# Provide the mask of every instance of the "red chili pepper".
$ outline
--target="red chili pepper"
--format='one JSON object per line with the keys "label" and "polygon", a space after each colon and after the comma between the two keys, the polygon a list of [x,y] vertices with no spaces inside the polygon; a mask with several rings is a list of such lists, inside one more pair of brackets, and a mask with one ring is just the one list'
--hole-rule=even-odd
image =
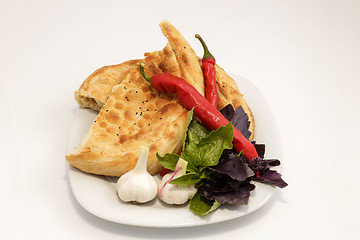
{"label": "red chili pepper", "polygon": [[168,169],[164,168],[160,173],[160,177],[162,177],[171,171],[172,170]]}
{"label": "red chili pepper", "polygon": [[[181,78],[168,73],[159,73],[150,78],[144,71],[144,63],[140,63],[140,69],[141,75],[149,82],[151,83],[151,87],[161,92],[175,93],[186,109],[190,110],[194,108],[194,113],[201,121],[206,128],[210,130],[215,130],[222,126],[225,126],[230,122],[212,105],[190,84]],[[245,158],[249,161],[258,157],[257,151],[252,143],[247,140],[233,125],[234,134],[233,147],[239,154],[243,149]]]}
{"label": "red chili pepper", "polygon": [[216,83],[215,71],[215,67],[216,61],[213,55],[210,53],[206,44],[198,33],[194,36],[199,39],[203,47],[204,51],[204,53],[202,61],[202,66],[204,78],[205,86],[205,97],[217,110],[218,106],[218,95]]}

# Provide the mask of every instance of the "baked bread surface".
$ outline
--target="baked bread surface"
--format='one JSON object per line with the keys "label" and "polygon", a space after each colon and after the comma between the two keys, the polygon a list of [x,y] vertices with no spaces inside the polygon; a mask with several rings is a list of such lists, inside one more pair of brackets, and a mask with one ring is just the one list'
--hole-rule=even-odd
{"label": "baked bread surface", "polygon": [[204,90],[205,86],[204,84],[203,73],[200,65],[199,64],[198,58],[191,46],[189,44],[176,28],[170,23],[167,21],[161,21],[160,25],[162,32],[168,40],[171,47],[175,54],[176,59],[179,64],[182,76],[186,81],[195,87],[198,91],[200,93],[204,96]]}
{"label": "baked bread surface", "polygon": [[217,85],[219,100],[219,104],[218,108],[220,110],[228,104],[232,104],[235,109],[240,106],[244,109],[244,111],[248,116],[250,122],[249,131],[252,133],[249,138],[251,140],[253,139],[255,131],[255,120],[252,112],[243,95],[240,91],[236,83],[233,78],[228,75],[223,68],[216,64],[215,67],[216,70],[215,73]]}
{"label": "baked bread surface", "polygon": [[[77,148],[66,157],[69,164],[83,171],[100,175],[119,176],[134,168],[139,155],[140,146],[149,146],[148,170],[152,175],[160,172],[162,168],[156,159],[156,153],[162,155],[166,153],[180,153],[185,134],[186,120],[188,112],[174,95],[159,92],[150,88],[150,84],[144,80],[139,71],[139,65],[141,61],[146,62],[145,70],[148,75],[152,76],[158,73],[167,72],[182,78],[194,86],[202,95],[204,91],[204,82],[201,67],[201,60],[182,36],[169,22],[165,21],[160,24],[163,33],[168,38],[169,42],[162,51],[146,53],[143,60],[132,60],[116,65],[106,66],[97,70],[87,78],[76,93],[75,97],[81,107],[89,107],[100,112],[86,135]],[[220,67],[216,64],[216,78],[219,96],[219,110],[230,103],[236,108],[241,105],[249,117],[250,123],[250,131],[254,134],[254,120],[250,109],[233,79]]]}
{"label": "baked bread surface", "polygon": [[105,104],[112,91],[112,88],[121,82],[130,72],[130,71],[138,66],[142,60],[130,60],[120,64],[114,65],[105,66],[97,70],[87,77],[77,91],[75,91],[75,99],[79,104],[82,107],[90,108],[99,111]]}
{"label": "baked bread surface", "polygon": [[[81,143],[73,152],[66,157],[67,161],[72,165],[86,172],[102,175],[115,176],[120,176],[135,167],[138,158],[140,145],[149,147],[148,170],[151,174],[156,174],[162,169],[156,158],[156,153],[163,154],[170,152],[179,152],[182,147],[182,142],[184,138],[186,121],[188,111],[181,105],[176,96],[158,92],[150,88],[149,83],[143,79],[138,68],[134,68],[128,75],[117,87],[99,113],[90,130]],[[157,51],[153,53],[149,53],[145,59],[145,70],[149,76],[162,72],[159,66],[161,59]]]}

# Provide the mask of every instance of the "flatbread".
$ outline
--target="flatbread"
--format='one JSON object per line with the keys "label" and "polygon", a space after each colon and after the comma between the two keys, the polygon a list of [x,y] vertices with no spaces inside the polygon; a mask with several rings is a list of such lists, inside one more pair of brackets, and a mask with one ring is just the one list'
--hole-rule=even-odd
{"label": "flatbread", "polygon": [[[150,87],[149,83],[144,80],[139,71],[139,62],[144,61],[146,65],[145,70],[148,75],[152,76],[158,73],[167,72],[182,78],[190,83],[203,95],[204,91],[204,82],[201,67],[201,61],[190,46],[177,30],[169,23],[165,21],[160,24],[163,34],[168,38],[169,42],[162,51],[145,53],[145,60],[131,60],[118,65],[106,66],[96,71],[87,78],[75,94],[77,100],[82,107],[89,107],[100,112],[87,134],[77,148],[66,157],[69,164],[86,172],[100,175],[119,176],[134,168],[138,159],[140,146],[149,146],[148,170],[152,175],[160,172],[162,168],[156,157],[156,153],[162,155],[169,152],[180,153],[185,134],[187,111],[175,95],[158,92]],[[254,121],[250,109],[247,105],[234,80],[227,75],[224,70],[217,65],[216,74],[219,96],[219,109],[230,103],[235,107],[241,105],[249,116],[250,122]]]}
{"label": "flatbread", "polygon": [[[88,95],[89,98],[98,99],[102,98],[106,103],[103,107],[99,106],[100,112],[88,133],[83,139],[81,143],[73,152],[66,156],[67,161],[73,166],[90,173],[112,176],[120,176],[135,167],[138,158],[140,145],[149,147],[148,170],[151,174],[157,174],[162,168],[156,157],[156,153],[163,154],[170,152],[176,153],[181,151],[185,132],[187,115],[188,111],[184,108],[175,95],[158,92],[150,87],[140,74],[137,60],[130,64],[126,62],[126,67],[131,69],[128,75],[122,80],[112,84],[107,84],[106,88],[112,91],[101,92],[101,96]],[[200,66],[195,52],[175,28],[167,23],[164,31],[169,37],[169,42],[163,50],[145,54],[145,70],[148,75],[152,76],[158,73],[167,72],[185,79],[196,88],[203,92],[204,82]],[[103,77],[108,78],[107,73],[100,74],[93,75],[85,81],[91,83],[96,82]],[[195,66],[201,74],[193,70],[191,66]],[[94,84],[95,90],[100,88]],[[180,43],[174,37],[181,39]],[[111,67],[105,69],[111,72]],[[86,91],[92,91],[89,86]]]}
{"label": "flatbread", "polygon": [[251,140],[253,139],[255,131],[255,122],[254,117],[250,108],[245,100],[236,83],[230,76],[226,74],[225,70],[216,64],[215,67],[216,71],[215,73],[217,85],[218,94],[219,98],[219,103],[218,108],[220,110],[228,104],[232,104],[235,109],[240,106],[244,109],[244,111],[248,116],[250,122],[249,131],[252,133],[249,138]]}
{"label": "flatbread", "polygon": [[203,73],[197,56],[194,51],[189,44],[176,28],[167,21],[161,21],[160,25],[162,32],[168,40],[171,47],[175,54],[177,61],[179,64],[183,77],[183,79],[195,87],[198,91],[200,93],[204,96],[204,90],[205,86],[204,84]]}
{"label": "flatbread", "polygon": [[[94,109],[92,110],[100,111],[114,89],[126,76],[132,69],[137,68],[142,60],[130,60],[121,64],[106,66],[97,70],[87,78],[76,93],[78,103],[82,107],[88,107]],[[249,129],[252,133],[249,140],[253,140],[255,129],[255,121],[251,110],[234,80],[227,74],[223,68],[216,64],[216,77],[219,100],[219,104],[218,109],[220,110],[228,104],[232,104],[234,108],[241,106],[249,117],[250,125]],[[163,51],[161,51],[150,53],[145,53],[145,57],[150,55],[157,56],[157,58],[152,57],[152,60],[157,62],[151,62],[149,67],[151,68],[157,65],[158,71],[170,73],[183,78],[182,72],[174,52],[168,42]],[[201,66],[201,58],[198,58],[198,65]]]}
{"label": "flatbread", "polygon": [[[169,42],[163,50],[163,51],[156,52],[161,55],[162,60],[159,67],[163,72],[167,72],[182,78],[191,84],[204,96],[204,82],[201,67],[199,64],[198,59],[194,51],[178,30],[166,20],[160,23],[161,30]],[[127,61],[116,65],[105,66],[97,70],[89,76],[85,80],[75,93],[75,99],[81,107],[88,108],[98,111],[103,107],[113,90],[113,87],[119,84],[130,72],[134,68],[139,66],[141,59]]]}
{"label": "flatbread", "polygon": [[[66,157],[67,161],[73,166],[87,172],[102,175],[115,176],[119,176],[134,168],[139,155],[139,150],[140,146],[145,146],[149,147],[148,170],[151,174],[157,174],[162,168],[156,157],[156,153],[163,154],[170,152],[180,152],[185,132],[187,113],[188,111],[181,105],[176,96],[158,92],[150,89],[149,85],[140,74],[139,68],[135,68],[128,75],[117,87],[101,110],[90,130],[81,143],[73,152]],[[150,76],[163,72],[160,67],[164,64],[158,52],[146,54],[145,63],[146,64],[145,71]]]}
{"label": "flatbread", "polygon": [[105,104],[112,91],[113,87],[119,84],[129,74],[131,70],[139,66],[139,65],[142,60],[131,60],[115,65],[105,66],[99,69],[94,72],[88,77],[84,81],[77,91],[75,91],[75,98],[81,107],[95,109],[93,110],[100,111]]}

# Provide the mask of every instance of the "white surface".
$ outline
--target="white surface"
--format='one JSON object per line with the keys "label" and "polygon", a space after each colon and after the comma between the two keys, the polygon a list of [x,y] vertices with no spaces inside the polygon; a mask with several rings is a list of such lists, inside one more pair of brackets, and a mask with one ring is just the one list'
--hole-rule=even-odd
{"label": "white surface", "polygon": [[[360,185],[358,174],[360,167],[359,133],[360,83],[360,2],[355,0],[335,1],[279,1],[128,1],[6,1],[0,1],[0,104],[2,112],[0,120],[1,180],[0,216],[2,225],[1,235],[9,239],[24,239],[30,237],[46,239],[225,239],[236,237],[247,239],[359,239]],[[67,140],[76,105],[73,99],[73,92],[90,73],[101,66],[141,57],[144,52],[162,49],[166,42],[157,24],[167,18],[182,32],[197,53],[202,54],[201,47],[193,35],[198,32],[206,41],[222,67],[250,80],[263,92],[276,116],[283,148],[283,175],[290,186],[276,192],[273,198],[261,209],[245,217],[213,225],[183,229],[153,229],[124,226],[106,221],[92,215],[82,208],[73,197],[68,181],[64,156],[66,152]]]}
{"label": "white surface", "polygon": [[[214,212],[204,217],[200,217],[193,214],[189,209],[188,205],[174,206],[165,204],[157,198],[151,202],[141,205],[134,205],[122,202],[117,195],[116,183],[118,178],[101,177],[91,174],[87,174],[73,167],[68,167],[68,173],[70,185],[75,198],[84,209],[97,216],[110,221],[133,226],[173,228],[176,227],[186,227],[206,225],[226,221],[247,215],[260,208],[270,200],[276,190],[275,187],[259,183],[254,183],[257,187],[251,193],[248,205],[222,206]],[[282,159],[281,154],[281,146],[279,134],[275,119],[267,102],[263,95],[250,81],[232,74],[231,75],[239,87],[246,90],[242,93],[248,95],[247,102],[251,108],[256,121],[257,130],[253,139],[259,143],[266,143],[266,153],[265,158],[270,159]],[[69,136],[68,147],[68,153],[72,152],[79,144],[84,136],[88,131],[97,115],[95,111],[86,109],[78,108],[74,118]],[[156,174],[155,179],[160,183],[160,177]],[[170,215],[175,217],[166,217]]]}

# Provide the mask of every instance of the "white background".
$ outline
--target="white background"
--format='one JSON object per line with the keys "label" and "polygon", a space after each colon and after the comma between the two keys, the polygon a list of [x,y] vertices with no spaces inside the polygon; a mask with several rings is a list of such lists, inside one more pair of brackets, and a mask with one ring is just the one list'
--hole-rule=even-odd
{"label": "white background", "polygon": [[[360,2],[355,0],[333,1],[264,1],[108,1],[13,1],[1,0],[0,5],[0,128],[1,190],[0,205],[1,235],[9,239],[24,239],[30,237],[41,239],[227,239],[360,239],[359,221],[360,209],[359,151],[360,119]],[[201,34],[219,63],[224,69],[248,79],[262,91],[274,112],[281,136],[283,152],[283,177],[290,184],[287,188],[276,191],[275,195],[264,207],[249,215],[232,221],[201,227],[174,229],[156,229],[125,226],[100,219],[83,209],[74,198],[68,181],[65,157],[69,131],[77,105],[72,95],[87,76],[99,67],[142,57],[143,53],[162,49],[167,42],[158,25],[165,18],[177,27],[200,56],[202,50],[194,34]]]}

